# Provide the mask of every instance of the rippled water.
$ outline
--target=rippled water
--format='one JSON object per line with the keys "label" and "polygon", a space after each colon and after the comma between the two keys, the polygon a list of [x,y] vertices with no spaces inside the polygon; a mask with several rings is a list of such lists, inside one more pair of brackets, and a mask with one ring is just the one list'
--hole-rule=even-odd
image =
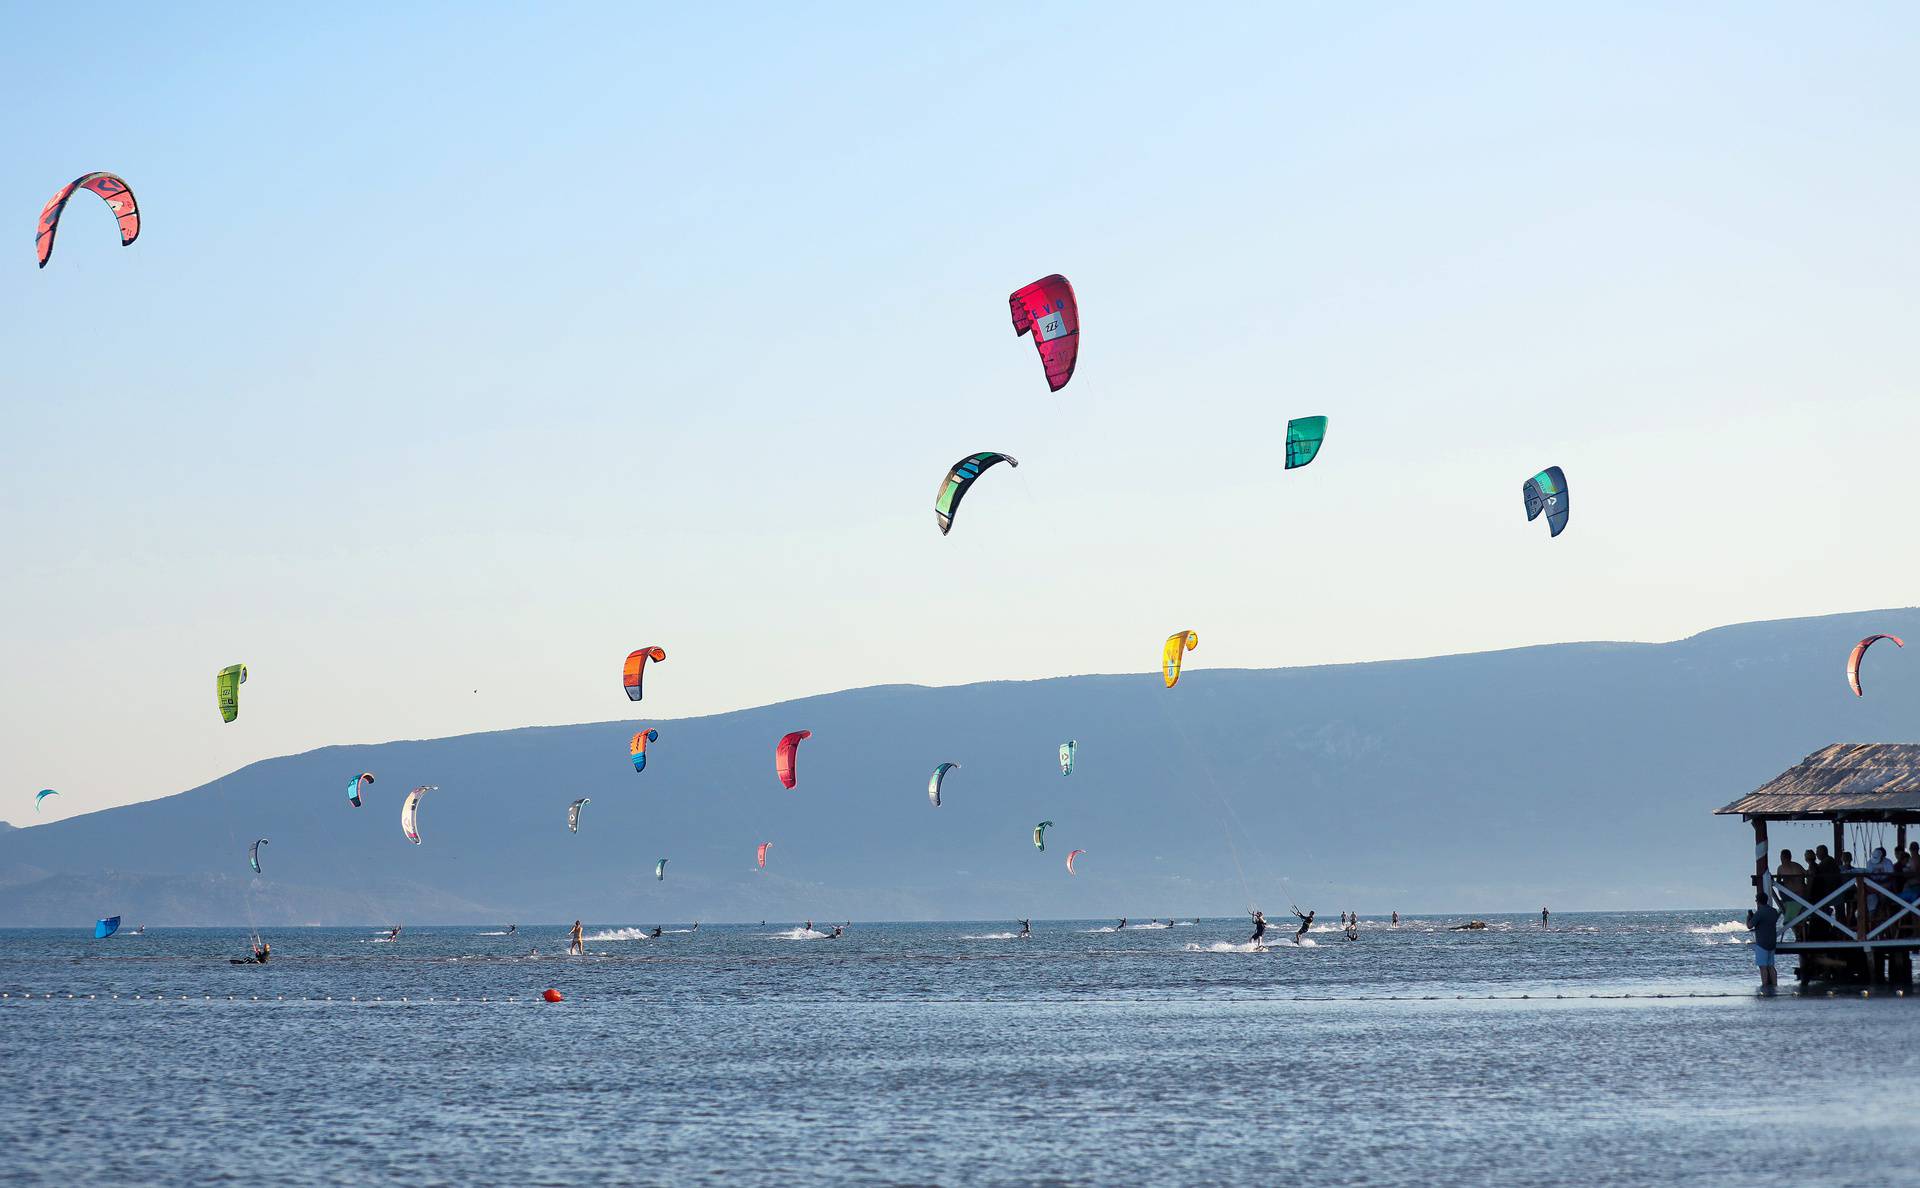
{"label": "rippled water", "polygon": [[170,1184],[1019,1183],[1622,1184],[1912,1182],[1920,1147],[1908,1114],[1920,1088],[1920,1000],[1886,997],[1756,999],[1747,935],[1722,913],[1555,916],[1552,931],[1529,919],[1495,919],[1489,932],[1449,933],[1441,921],[1367,922],[1357,943],[1325,928],[1314,947],[1232,952],[1248,931],[1241,920],[1112,933],[1109,922],[1038,923],[1032,941],[1008,939],[1009,923],[853,925],[840,940],[804,937],[791,925],[711,926],[644,940],[630,922],[592,925],[586,958],[565,958],[563,927],[412,929],[384,944],[369,930],[278,930],[269,967],[229,966],[246,938],[223,930],[168,930],[95,942],[83,931],[0,930],[0,1183]]}

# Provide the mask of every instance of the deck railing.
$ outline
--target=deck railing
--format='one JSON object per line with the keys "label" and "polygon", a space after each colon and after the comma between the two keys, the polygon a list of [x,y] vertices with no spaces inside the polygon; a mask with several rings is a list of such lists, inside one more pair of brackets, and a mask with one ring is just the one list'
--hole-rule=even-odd
{"label": "deck railing", "polygon": [[[1887,947],[1920,947],[1920,903],[1904,900],[1897,886],[1903,880],[1897,876],[1864,873],[1844,876],[1839,885],[1817,900],[1810,900],[1777,880],[1772,880],[1775,897],[1782,909],[1782,929],[1791,931],[1781,937],[1781,950],[1832,948]],[[1800,910],[1788,921],[1788,905],[1797,905]]]}

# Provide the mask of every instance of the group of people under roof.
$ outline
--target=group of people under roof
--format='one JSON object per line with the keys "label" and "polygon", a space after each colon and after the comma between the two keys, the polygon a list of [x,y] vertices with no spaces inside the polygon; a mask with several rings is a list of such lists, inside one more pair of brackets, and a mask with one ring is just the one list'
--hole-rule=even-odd
{"label": "group of people under roof", "polygon": [[[1773,876],[1776,885],[1798,897],[1779,895],[1781,922],[1792,927],[1796,939],[1806,941],[1839,938],[1834,927],[1823,920],[1810,918],[1804,903],[1817,905],[1858,875],[1877,876],[1875,881],[1909,905],[1920,901],[1920,842],[1912,842],[1903,850],[1896,846],[1891,856],[1885,846],[1876,846],[1864,865],[1857,865],[1852,851],[1842,850],[1836,858],[1824,844],[1803,851],[1804,862],[1794,860],[1792,849],[1781,849],[1779,865]],[[1821,907],[1852,929],[1857,928],[1860,903],[1854,895],[1841,895],[1832,903]],[[1899,909],[1879,894],[1871,891],[1865,896],[1866,924],[1871,929]],[[1894,930],[1915,927],[1905,921]]]}

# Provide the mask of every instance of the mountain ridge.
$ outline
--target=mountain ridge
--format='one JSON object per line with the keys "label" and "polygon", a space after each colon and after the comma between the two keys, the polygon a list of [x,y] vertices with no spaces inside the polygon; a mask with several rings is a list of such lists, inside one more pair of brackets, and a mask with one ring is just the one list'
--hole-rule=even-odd
{"label": "mountain ridge", "polygon": [[[691,718],[644,718],[662,731],[641,774],[627,760],[628,719],[315,748],[253,763],[181,793],[0,834],[0,924],[58,926],[115,913],[164,924],[468,922],[583,916],[605,921],[1223,914],[1251,904],[1387,911],[1623,910],[1741,902],[1751,837],[1710,812],[1829,741],[1902,741],[1920,718],[1920,673],[1909,678],[1897,652],[1876,656],[1868,698],[1854,699],[1841,678],[1847,649],[1865,633],[1920,629],[1920,610],[1902,608],[1724,625],[1669,642],[1588,641],[1304,667],[1211,669],[1191,663],[1174,691],[1150,674],[1088,674],[943,686],[876,684]],[[811,729],[792,793],[773,780],[772,742],[788,729]],[[440,785],[422,799],[418,848],[399,837],[398,800],[414,784]],[[344,785],[359,769],[377,772],[364,809],[346,804]],[[1067,736],[1080,740],[1077,774],[1060,778],[1053,752]],[[924,790],[939,761],[958,761],[936,810]],[[244,865],[253,837],[270,837],[257,878]],[[565,831],[565,804],[587,795],[578,835]],[[1040,819],[1055,820],[1043,855],[1029,837]],[[1060,863],[1070,848],[1088,850],[1071,878]],[[758,841],[773,841],[764,873],[753,864]]]}

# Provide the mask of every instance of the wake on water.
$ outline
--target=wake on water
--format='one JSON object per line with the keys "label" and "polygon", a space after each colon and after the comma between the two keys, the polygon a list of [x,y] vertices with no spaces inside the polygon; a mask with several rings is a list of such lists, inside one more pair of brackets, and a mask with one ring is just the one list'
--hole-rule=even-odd
{"label": "wake on water", "polygon": [[1693,927],[1688,929],[1689,933],[1700,934],[1713,934],[1744,933],[1748,930],[1744,922],[1731,920],[1709,926]]}
{"label": "wake on water", "polygon": [[800,940],[826,939],[830,937],[830,932],[810,931],[804,928],[795,928],[788,930],[767,935],[775,939]]}
{"label": "wake on water", "polygon": [[597,942],[647,940],[652,939],[650,929],[622,928],[599,932],[584,937],[585,941]]}
{"label": "wake on water", "polygon": [[1190,942],[1183,947],[1188,952],[1233,953],[1253,953],[1266,952],[1275,949],[1298,947],[1318,947],[1315,941],[1303,937],[1299,942],[1284,940],[1277,940],[1267,944],[1215,942],[1205,946]]}
{"label": "wake on water", "polygon": [[998,932],[998,933],[975,935],[962,935],[959,939],[970,940],[998,940],[1017,939],[1019,934],[1012,932]]}

